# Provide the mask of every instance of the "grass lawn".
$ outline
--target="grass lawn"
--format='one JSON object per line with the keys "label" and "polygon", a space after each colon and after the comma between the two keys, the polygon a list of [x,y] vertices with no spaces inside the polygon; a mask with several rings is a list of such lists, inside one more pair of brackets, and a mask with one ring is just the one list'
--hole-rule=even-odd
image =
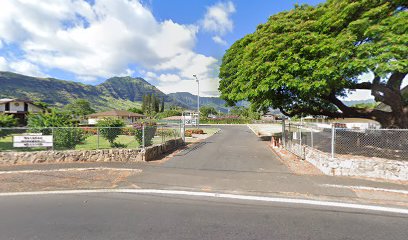
{"label": "grass lawn", "polygon": [[[91,150],[98,149],[98,136],[96,135],[90,135],[92,136],[87,137],[85,141],[81,144],[78,144],[75,149],[78,150]],[[139,145],[136,140],[133,136],[124,135],[120,135],[116,138],[115,142],[128,146],[125,148],[132,149],[136,149],[140,146]],[[101,136],[99,138],[99,149],[107,149],[111,148],[109,142]]]}
{"label": "grass lawn", "polygon": [[[76,145],[75,150],[85,150],[106,149],[110,149],[111,147],[108,141],[101,136],[99,136],[99,141],[97,135],[92,135],[87,137],[83,143]],[[4,138],[0,138],[0,151],[34,151],[45,150],[48,148],[13,148],[13,141],[11,135]],[[134,136],[123,135],[119,135],[114,142],[125,145],[127,149],[138,149],[139,145]],[[174,138],[174,136],[164,136],[166,137],[158,136],[153,137],[153,144],[160,144],[166,141]],[[55,150],[60,150],[56,148]]]}
{"label": "grass lawn", "polygon": [[31,148],[14,148],[13,145],[13,141],[12,136],[7,136],[4,138],[0,138],[0,151],[15,151],[19,152],[34,151],[42,151],[47,149],[45,147]]}

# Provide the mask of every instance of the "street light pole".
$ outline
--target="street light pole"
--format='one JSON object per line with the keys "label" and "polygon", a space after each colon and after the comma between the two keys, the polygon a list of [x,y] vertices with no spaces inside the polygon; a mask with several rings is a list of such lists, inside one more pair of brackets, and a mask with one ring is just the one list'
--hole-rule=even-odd
{"label": "street light pole", "polygon": [[194,76],[198,85],[197,103],[197,112],[198,116],[197,121],[197,125],[199,128],[200,112],[200,90],[199,86],[200,86],[198,77],[196,76],[198,75],[193,75],[193,78]]}

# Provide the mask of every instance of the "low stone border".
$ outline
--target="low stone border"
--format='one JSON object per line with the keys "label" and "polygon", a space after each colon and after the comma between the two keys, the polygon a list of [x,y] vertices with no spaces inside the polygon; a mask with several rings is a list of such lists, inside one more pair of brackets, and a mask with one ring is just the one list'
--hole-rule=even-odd
{"label": "low stone border", "polygon": [[142,153],[142,157],[143,161],[151,161],[160,159],[163,155],[171,152],[179,148],[179,147],[184,145],[183,139],[179,138],[178,139],[174,139],[166,141],[164,144],[151,146],[145,148],[145,152]]}
{"label": "low stone border", "polygon": [[389,159],[371,158],[352,156],[336,155],[336,158],[331,158],[330,154],[325,153],[308,146],[302,146],[303,150],[302,152],[300,145],[292,143],[290,149],[294,150],[294,153],[299,156],[303,152],[303,158],[307,161],[311,163],[324,173],[328,175],[345,176],[353,176],[377,178],[393,180],[399,180],[408,181],[408,161],[388,160]]}
{"label": "low stone border", "polygon": [[167,141],[163,144],[146,147],[144,152],[139,149],[115,149],[93,150],[77,150],[55,151],[20,152],[0,152],[0,164],[25,164],[44,163],[67,162],[126,162],[149,161],[157,159],[165,154],[174,150],[183,145],[184,143],[181,138]]}

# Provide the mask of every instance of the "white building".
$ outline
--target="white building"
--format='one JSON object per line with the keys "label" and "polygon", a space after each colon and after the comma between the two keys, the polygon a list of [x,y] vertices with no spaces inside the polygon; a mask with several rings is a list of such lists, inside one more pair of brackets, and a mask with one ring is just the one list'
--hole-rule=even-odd
{"label": "white building", "polygon": [[40,113],[44,111],[42,107],[35,105],[32,101],[28,100],[16,99],[0,99],[0,114],[9,114],[13,115],[19,120],[20,124],[25,124],[26,122],[26,118],[28,113]]}
{"label": "white building", "polygon": [[112,111],[102,112],[96,113],[88,115],[88,124],[92,125],[97,124],[98,121],[105,118],[110,118],[121,119],[126,124],[132,124],[136,122],[137,120],[146,118],[146,116],[141,114],[126,111],[122,110],[110,110]]}

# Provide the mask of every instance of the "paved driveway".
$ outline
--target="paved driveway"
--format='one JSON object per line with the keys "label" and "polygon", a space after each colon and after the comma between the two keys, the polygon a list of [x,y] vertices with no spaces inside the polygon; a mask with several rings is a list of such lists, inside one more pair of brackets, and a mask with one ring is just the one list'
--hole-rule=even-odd
{"label": "paved driveway", "polygon": [[283,164],[272,155],[270,150],[267,145],[260,142],[257,136],[247,127],[242,126],[222,126],[220,132],[198,144],[190,150],[185,151],[178,154],[163,165],[169,167],[198,169],[213,170],[263,172],[273,172],[288,173],[289,171]]}

